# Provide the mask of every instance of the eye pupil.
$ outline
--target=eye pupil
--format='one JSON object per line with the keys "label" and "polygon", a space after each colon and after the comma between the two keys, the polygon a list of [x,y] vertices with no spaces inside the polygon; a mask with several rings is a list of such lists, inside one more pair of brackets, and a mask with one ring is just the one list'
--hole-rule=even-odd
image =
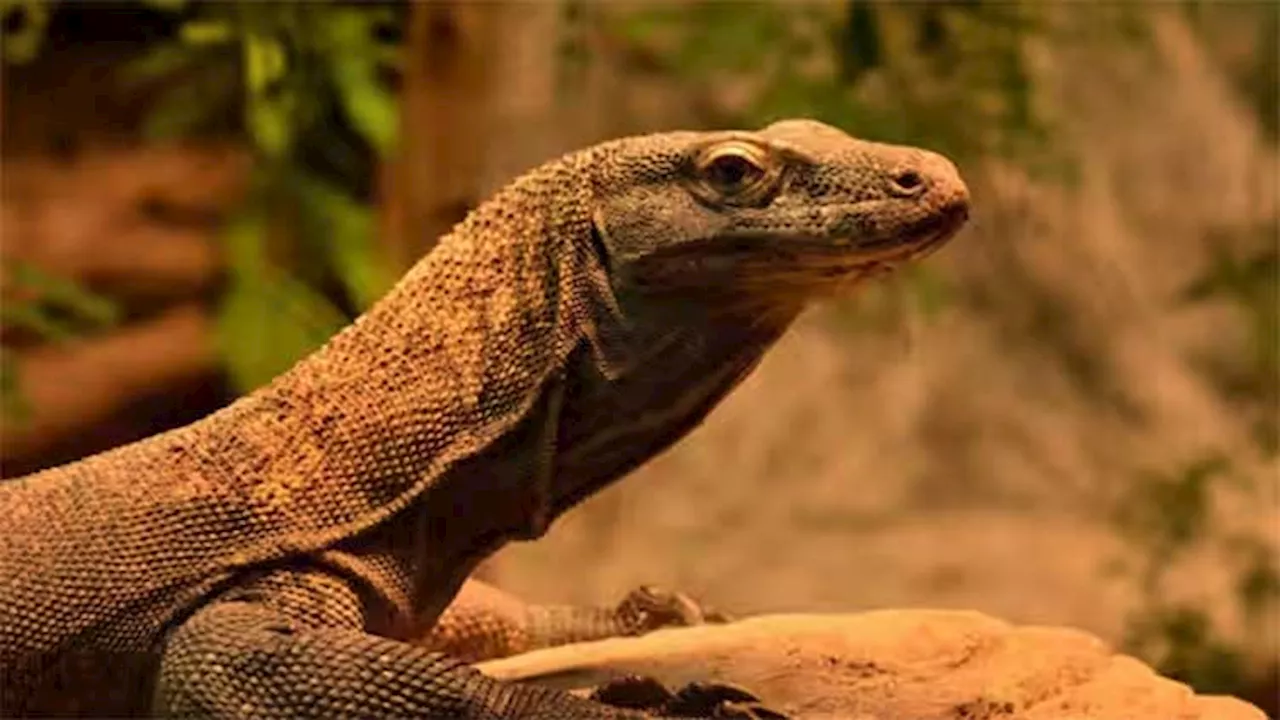
{"label": "eye pupil", "polygon": [[774,194],[780,187],[783,171],[778,158],[773,156],[767,148],[742,140],[730,140],[705,149],[693,160],[687,178],[692,181],[689,187],[701,201],[715,205],[738,206],[762,206],[770,202]]}
{"label": "eye pupil", "polygon": [[894,177],[894,181],[900,188],[910,191],[922,185],[923,181],[920,175],[916,171],[908,170],[900,173]]}
{"label": "eye pupil", "polygon": [[722,189],[730,190],[738,188],[760,174],[761,170],[756,165],[746,158],[739,155],[725,155],[712,160],[706,171],[708,180]]}

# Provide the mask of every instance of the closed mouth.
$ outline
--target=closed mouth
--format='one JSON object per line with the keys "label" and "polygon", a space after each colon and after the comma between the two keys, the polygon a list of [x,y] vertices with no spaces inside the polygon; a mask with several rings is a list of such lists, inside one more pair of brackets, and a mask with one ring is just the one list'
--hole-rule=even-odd
{"label": "closed mouth", "polygon": [[874,241],[855,245],[855,252],[849,254],[846,271],[890,270],[906,262],[917,260],[937,250],[954,236],[968,219],[968,204],[958,204],[910,226],[900,235],[891,239]]}
{"label": "closed mouth", "polygon": [[886,252],[912,254],[920,248],[939,245],[952,237],[968,219],[968,208],[966,204],[958,204],[900,229],[896,236],[857,243],[853,246],[856,251],[871,253]]}
{"label": "closed mouth", "polygon": [[790,238],[783,240],[770,234],[749,235],[686,246],[672,252],[656,254],[643,259],[632,268],[633,277],[639,285],[664,286],[686,282],[701,284],[711,283],[720,276],[731,284],[753,276],[761,280],[783,273],[793,278],[799,273],[830,280],[888,270],[931,253],[952,238],[969,217],[967,205],[959,204],[907,227],[891,238],[858,243],[848,240],[834,242],[829,238]]}
{"label": "closed mouth", "polygon": [[[861,275],[867,271],[884,271],[891,270],[906,262],[917,260],[937,250],[955,235],[968,219],[968,206],[961,204],[913,224],[892,238],[846,244],[834,247],[824,242],[822,254],[839,262],[832,262],[819,273],[824,277],[833,278],[854,273]],[[811,248],[800,253],[814,252]]]}

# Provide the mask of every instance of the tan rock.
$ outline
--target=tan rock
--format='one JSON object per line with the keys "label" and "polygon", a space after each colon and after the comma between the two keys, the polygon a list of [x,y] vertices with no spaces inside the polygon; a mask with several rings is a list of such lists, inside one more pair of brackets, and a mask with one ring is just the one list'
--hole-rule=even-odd
{"label": "tan rock", "polygon": [[770,707],[802,720],[845,718],[852,720],[977,720],[987,718],[1042,720],[1267,720],[1260,710],[1235,698],[1198,696],[1187,686],[1162,677],[1140,661],[1115,653],[1097,637],[1072,629],[1013,625],[973,611],[886,610],[854,614],[763,615],[727,625],[664,630],[638,638],[622,638],[544,650],[481,664],[480,670],[497,678],[529,681],[566,689],[588,689],[613,676],[630,673],[654,676],[671,688],[693,680],[729,682],[751,690]]}

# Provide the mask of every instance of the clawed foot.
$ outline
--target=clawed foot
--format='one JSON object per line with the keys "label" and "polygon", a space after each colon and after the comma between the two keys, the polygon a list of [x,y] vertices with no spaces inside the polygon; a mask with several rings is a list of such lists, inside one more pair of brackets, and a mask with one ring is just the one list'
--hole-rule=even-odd
{"label": "clawed foot", "polygon": [[740,720],[787,720],[787,716],[764,706],[757,697],[742,688],[728,684],[693,682],[672,693],[654,678],[634,675],[614,679],[598,687],[591,696],[595,701],[621,708],[640,710],[664,717],[677,718],[728,718]]}
{"label": "clawed foot", "polygon": [[631,634],[638,635],[661,628],[730,622],[731,618],[725,613],[706,607],[686,594],[667,590],[653,586],[642,586],[632,591],[620,602],[615,611],[617,616],[628,629]]}
{"label": "clawed foot", "polygon": [[662,712],[673,717],[700,718],[734,718],[742,720],[788,720],[784,714],[765,707],[755,695],[739,687],[727,684],[694,682],[680,688]]}

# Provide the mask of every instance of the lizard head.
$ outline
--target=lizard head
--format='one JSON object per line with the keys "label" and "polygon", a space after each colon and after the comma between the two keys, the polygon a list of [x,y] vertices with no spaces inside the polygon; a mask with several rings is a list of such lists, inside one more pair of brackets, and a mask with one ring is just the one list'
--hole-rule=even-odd
{"label": "lizard head", "polygon": [[591,243],[606,273],[610,298],[583,306],[612,308],[610,320],[592,323],[592,354],[584,354],[581,372],[569,373],[556,454],[555,488],[547,493],[551,518],[684,436],[747,375],[805,305],[815,297],[925,255],[952,237],[968,217],[968,191],[952,162],[930,151],[859,141],[828,125],[791,119],[755,132],[672,133],[620,140],[588,152],[574,169],[590,178]]}
{"label": "lizard head", "polygon": [[[713,293],[789,307],[802,304],[815,294],[838,289],[927,254],[953,236],[969,216],[969,192],[952,162],[930,151],[858,140],[835,128],[810,120],[787,120],[755,132],[679,133],[656,152],[651,147],[636,155],[624,152],[612,156],[620,167],[601,167],[594,219],[601,251],[613,272],[615,287],[630,292],[694,294]],[[748,302],[752,311],[761,310],[759,302]]]}

